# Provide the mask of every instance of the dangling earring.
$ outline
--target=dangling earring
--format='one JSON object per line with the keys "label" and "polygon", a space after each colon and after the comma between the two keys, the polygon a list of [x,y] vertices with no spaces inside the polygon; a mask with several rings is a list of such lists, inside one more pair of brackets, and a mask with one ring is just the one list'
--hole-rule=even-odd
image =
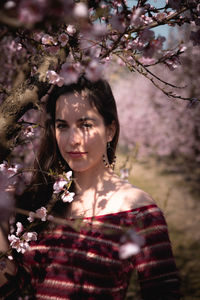
{"label": "dangling earring", "polygon": [[[114,170],[115,165],[116,161],[116,156],[114,156],[113,161],[111,164],[107,161],[106,162],[106,158],[105,154],[103,154],[102,159],[104,164],[106,168],[110,168]],[[111,146],[109,141],[107,144],[107,151],[113,151]]]}
{"label": "dangling earring", "polygon": [[106,157],[105,154],[103,154],[102,159],[104,164],[106,168],[110,168],[110,164],[106,161]]}

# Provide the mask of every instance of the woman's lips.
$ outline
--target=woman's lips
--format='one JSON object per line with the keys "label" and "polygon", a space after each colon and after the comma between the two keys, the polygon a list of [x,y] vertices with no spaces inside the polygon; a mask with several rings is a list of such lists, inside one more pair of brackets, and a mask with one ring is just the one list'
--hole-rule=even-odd
{"label": "woman's lips", "polygon": [[87,152],[67,152],[70,157],[73,158],[80,158],[84,156]]}

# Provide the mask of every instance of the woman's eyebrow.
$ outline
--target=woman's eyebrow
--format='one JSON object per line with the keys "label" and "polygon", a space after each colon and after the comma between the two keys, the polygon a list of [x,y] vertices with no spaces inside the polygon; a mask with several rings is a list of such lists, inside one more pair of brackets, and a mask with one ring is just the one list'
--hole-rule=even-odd
{"label": "woman's eyebrow", "polygon": [[55,120],[55,124],[57,122],[67,123],[66,120],[60,119],[59,118]]}
{"label": "woman's eyebrow", "polygon": [[78,122],[89,121],[95,121],[95,119],[90,117],[83,117],[79,119],[78,118]]}
{"label": "woman's eyebrow", "polygon": [[[82,117],[78,119],[77,122],[78,124],[78,122],[91,121],[95,121],[95,119],[90,117]],[[67,121],[62,119],[57,118],[55,121],[55,123],[59,122],[63,123],[67,123]]]}

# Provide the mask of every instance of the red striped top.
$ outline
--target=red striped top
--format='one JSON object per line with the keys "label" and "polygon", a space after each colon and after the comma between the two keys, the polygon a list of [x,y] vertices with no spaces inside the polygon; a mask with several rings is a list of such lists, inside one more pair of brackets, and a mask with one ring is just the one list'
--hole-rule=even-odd
{"label": "red striped top", "polygon": [[[174,260],[168,235],[167,225],[160,209],[155,205],[148,205],[133,210],[100,216],[93,218],[84,218],[79,229],[68,226],[58,226],[52,231],[41,234],[37,242],[32,243],[29,250],[24,254],[25,258],[25,264],[31,269],[32,277],[32,283],[35,289],[37,299],[57,300],[66,299],[86,300],[99,299],[109,299],[118,300],[125,299],[126,293],[130,278],[131,272],[136,267],[141,288],[142,295],[144,299],[157,299],[163,295],[169,295],[170,299],[179,298],[178,289],[178,279],[176,266]],[[140,253],[133,257],[125,260],[119,259],[119,254],[120,238],[126,228],[132,228],[145,238],[145,242]]]}

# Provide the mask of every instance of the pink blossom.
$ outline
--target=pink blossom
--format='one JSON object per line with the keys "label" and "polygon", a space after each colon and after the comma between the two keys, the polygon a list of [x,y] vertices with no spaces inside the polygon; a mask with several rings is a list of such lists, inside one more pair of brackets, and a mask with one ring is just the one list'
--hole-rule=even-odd
{"label": "pink blossom", "polygon": [[29,222],[33,222],[35,217],[35,213],[33,212],[29,212],[29,217],[27,218]]}
{"label": "pink blossom", "polygon": [[120,240],[121,244],[119,248],[119,255],[120,259],[126,259],[131,256],[134,255],[138,254],[140,251],[141,246],[144,244],[144,238],[136,233],[133,229],[130,229],[126,231],[124,235],[123,234]]}
{"label": "pink blossom", "polygon": [[133,12],[131,18],[131,25],[135,27],[139,27],[139,26],[143,25],[143,19],[142,21],[141,16],[144,12],[144,9],[142,8],[137,8],[135,9],[134,7]]}
{"label": "pink blossom", "polygon": [[158,13],[155,17],[157,21],[161,21],[167,17],[167,14],[163,12],[162,13]]}
{"label": "pink blossom", "polygon": [[75,195],[75,193],[74,192],[64,191],[64,192],[61,196],[61,200],[62,198],[63,202],[70,202],[68,203],[72,202]]}
{"label": "pink blossom", "polygon": [[113,15],[110,20],[110,23],[113,29],[119,31],[119,32],[123,32],[125,29],[124,17],[121,15]]}
{"label": "pink blossom", "polygon": [[36,30],[34,30],[32,34],[33,35],[33,39],[36,41],[40,42],[44,34],[44,32]]}
{"label": "pink blossom", "polygon": [[36,241],[37,239],[37,233],[35,232],[26,232],[20,237],[18,237],[13,234],[9,235],[8,234],[8,239],[12,248],[16,249],[17,252],[25,253],[29,248],[29,242],[32,241]]}
{"label": "pink blossom", "polygon": [[132,256],[133,255],[135,255],[139,253],[140,251],[140,247],[136,244],[132,242],[128,242],[120,246],[119,251],[119,258],[122,259],[126,259]]}
{"label": "pink blossom", "polygon": [[129,170],[126,168],[122,169],[120,171],[120,177],[123,179],[127,179],[129,176]]}
{"label": "pink blossom", "polygon": [[68,181],[67,181],[63,178],[58,178],[54,184],[53,186],[54,192],[55,194],[60,193],[63,189],[68,183]]}
{"label": "pink blossom", "polygon": [[54,71],[52,70],[48,70],[47,73],[47,77],[50,83],[53,84],[58,85],[60,88],[64,83],[64,79],[60,76]]}
{"label": "pink blossom", "polygon": [[80,18],[87,18],[88,16],[88,9],[86,4],[82,2],[78,2],[80,3],[76,3],[74,9],[73,13],[75,17]]}
{"label": "pink blossom", "polygon": [[30,138],[34,136],[34,131],[32,126],[27,126],[24,131],[25,132],[23,132],[25,137],[28,138]]}
{"label": "pink blossom", "polygon": [[42,220],[40,221],[46,221],[47,217],[47,209],[44,207],[42,207],[38,209],[37,208],[36,212],[29,212],[29,217],[27,218],[29,222],[33,222],[35,218],[38,218]]}
{"label": "pink blossom", "polygon": [[26,242],[35,241],[37,240],[37,233],[35,232],[25,232],[22,237],[23,237],[23,238]]}
{"label": "pink blossom", "polygon": [[72,178],[72,171],[68,171],[68,172],[63,173],[63,178],[64,178],[69,182]]}
{"label": "pink blossom", "polygon": [[60,75],[64,80],[64,82],[67,86],[67,84],[75,83],[77,82],[79,77],[82,70],[80,63],[77,63],[67,62],[63,64],[61,68]]}
{"label": "pink blossom", "polygon": [[25,252],[29,247],[29,246],[28,242],[27,242],[23,240],[18,237],[17,237],[13,234],[11,235],[10,236],[9,234],[8,239],[10,243],[10,246],[15,249],[16,249],[17,252],[25,253]]}
{"label": "pink blossom", "polygon": [[42,207],[36,210],[36,217],[40,218],[42,221],[46,221],[47,211],[48,210],[44,207]]}
{"label": "pink blossom", "polygon": [[4,172],[2,173],[9,178],[15,175],[19,170],[21,166],[18,164],[14,164],[10,165],[5,161],[4,160],[2,164],[0,164],[0,172]]}
{"label": "pink blossom", "polygon": [[144,30],[140,33],[139,38],[141,42],[146,43],[153,39],[154,37],[154,32],[152,30],[146,29]]}
{"label": "pink blossom", "polygon": [[187,49],[188,48],[184,45],[185,46],[180,46],[179,51],[182,53],[186,51]]}
{"label": "pink blossom", "polygon": [[54,37],[53,37],[48,34],[45,34],[43,35],[41,40],[44,45],[57,45],[57,43]]}
{"label": "pink blossom", "polygon": [[16,225],[17,226],[16,235],[19,236],[22,232],[24,228],[23,227],[22,223],[21,222],[17,222]]}
{"label": "pink blossom", "polygon": [[49,46],[45,48],[45,51],[49,53],[54,55],[54,54],[58,53],[58,52],[60,48],[61,47],[57,46],[53,45],[55,46]]}
{"label": "pink blossom", "polygon": [[154,58],[146,57],[142,56],[139,60],[142,64],[146,65],[150,65],[155,63],[156,61],[156,59]]}
{"label": "pink blossom", "polygon": [[170,57],[170,58],[165,60],[164,62],[172,72],[174,70],[178,67],[179,64],[180,66],[180,62],[179,57],[174,55],[175,56]]}
{"label": "pink blossom", "polygon": [[72,175],[72,171],[67,171],[69,172],[63,173],[63,175],[58,177],[58,178],[55,182],[53,186],[54,192],[55,194],[60,193],[69,182],[71,179]]}
{"label": "pink blossom", "polygon": [[61,44],[62,47],[66,46],[67,42],[68,44],[69,39],[68,35],[64,33],[63,33],[59,35],[58,40]]}
{"label": "pink blossom", "polygon": [[71,25],[68,25],[66,30],[69,35],[72,36],[76,33],[76,29],[75,26],[70,24]]}
{"label": "pink blossom", "polygon": [[152,39],[149,43],[144,49],[143,51],[143,55],[146,57],[152,57],[155,53],[156,52],[157,52],[162,49],[163,43],[165,41],[165,37],[160,36],[156,39]]}
{"label": "pink blossom", "polygon": [[103,68],[102,66],[97,59],[92,59],[94,60],[91,60],[85,70],[85,74],[88,79],[92,81],[97,81],[102,75]]}
{"label": "pink blossom", "polygon": [[104,24],[94,23],[92,28],[92,32],[94,35],[94,36],[98,37],[102,37],[106,35],[108,31],[107,26]]}
{"label": "pink blossom", "polygon": [[15,7],[16,5],[17,4],[13,1],[8,1],[4,4],[4,8],[7,9],[11,9]]}
{"label": "pink blossom", "polygon": [[9,218],[9,221],[10,233],[14,233],[15,231],[15,226],[14,228],[15,221],[15,217],[11,215]]}

